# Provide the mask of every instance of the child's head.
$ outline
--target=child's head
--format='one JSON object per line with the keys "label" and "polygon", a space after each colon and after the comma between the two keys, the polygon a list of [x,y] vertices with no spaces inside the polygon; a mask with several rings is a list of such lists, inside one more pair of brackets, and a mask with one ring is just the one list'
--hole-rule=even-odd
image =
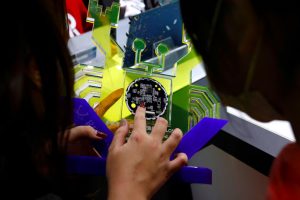
{"label": "child's head", "polygon": [[207,73],[212,85],[218,93],[225,104],[240,108],[257,119],[264,121],[285,117],[285,104],[292,101],[294,94],[300,95],[298,91],[298,86],[299,66],[297,57],[300,47],[300,19],[299,10],[294,1],[285,1],[284,3],[270,0],[265,1],[255,0],[209,0],[205,1],[201,1],[199,6],[194,5],[188,1],[181,1],[182,14],[187,31],[192,39],[194,45],[196,49],[201,55],[205,63]]}
{"label": "child's head", "polygon": [[55,163],[59,157],[52,156],[58,152],[57,144],[59,132],[64,132],[67,126],[71,126],[72,108],[71,98],[73,94],[73,77],[71,60],[66,45],[66,18],[64,12],[64,0],[27,0],[25,1],[7,1],[1,2],[2,8],[0,14],[1,24],[2,54],[1,52],[0,93],[1,116],[0,127],[0,142],[1,172],[6,172],[1,178],[5,179],[12,175],[16,176],[20,176],[19,181],[23,180],[22,176],[34,177],[34,172],[45,174],[52,172],[43,166],[51,166],[51,162]]}

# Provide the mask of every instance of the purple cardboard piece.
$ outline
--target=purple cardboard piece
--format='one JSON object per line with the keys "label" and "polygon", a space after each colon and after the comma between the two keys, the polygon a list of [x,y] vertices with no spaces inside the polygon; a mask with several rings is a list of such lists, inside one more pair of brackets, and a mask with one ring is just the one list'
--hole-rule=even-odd
{"label": "purple cardboard piece", "polygon": [[69,174],[81,174],[86,175],[105,176],[106,174],[106,161],[105,159],[94,156],[68,156],[67,159],[67,170]]}
{"label": "purple cardboard piece", "polygon": [[181,152],[186,153],[189,159],[209,142],[227,122],[227,120],[218,119],[210,118],[203,118],[201,121],[188,132],[184,135],[178,146],[175,150],[173,154],[179,153]]}
{"label": "purple cardboard piece", "polygon": [[94,144],[95,148],[100,152],[103,157],[107,157],[108,151],[108,149],[112,141],[113,137],[113,133],[108,129],[106,125],[98,116],[91,106],[87,103],[85,99],[75,98],[73,98],[74,108],[74,112],[73,116],[74,124],[78,126],[83,125],[87,125],[91,126],[97,130],[107,134],[107,137],[103,140]]}
{"label": "purple cardboard piece", "polygon": [[[88,175],[105,176],[106,174],[106,160],[102,158],[91,156],[68,156],[67,159],[67,170],[69,174],[79,174]],[[212,172],[210,169],[206,168],[189,166],[185,166],[180,169],[174,176],[175,179],[183,182],[190,183],[207,184],[211,184],[212,180]]]}
{"label": "purple cardboard piece", "polygon": [[[95,112],[84,99],[74,98],[74,123],[77,125],[89,125],[93,127],[97,130],[106,133],[108,138],[95,144],[103,157],[103,158],[83,156],[69,156],[67,159],[67,169],[69,173],[85,174],[92,175],[105,175],[106,161],[109,146],[111,143],[113,138],[113,134],[107,127],[103,121],[99,118]],[[181,152],[186,153],[189,159],[209,142],[227,122],[226,120],[209,118],[203,118],[200,122],[187,133],[183,137],[180,143],[174,152],[173,155]],[[174,176],[176,178],[184,182],[191,183],[211,184],[212,180],[212,171],[207,168],[186,166],[180,169]]]}
{"label": "purple cardboard piece", "polygon": [[174,178],[186,183],[208,184],[212,184],[212,170],[208,168],[199,167],[189,166],[183,166],[178,172],[174,174]]}

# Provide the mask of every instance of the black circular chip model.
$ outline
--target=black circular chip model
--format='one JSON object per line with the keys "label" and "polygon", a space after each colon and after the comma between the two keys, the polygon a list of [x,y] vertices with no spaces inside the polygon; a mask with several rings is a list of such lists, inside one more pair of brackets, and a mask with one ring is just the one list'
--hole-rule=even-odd
{"label": "black circular chip model", "polygon": [[168,97],[165,88],[157,81],[153,79],[149,78],[140,78],[135,80],[127,87],[125,99],[128,108],[132,114],[135,114],[136,110],[139,105],[144,105],[146,109],[146,119],[155,119],[165,113],[168,103]]}

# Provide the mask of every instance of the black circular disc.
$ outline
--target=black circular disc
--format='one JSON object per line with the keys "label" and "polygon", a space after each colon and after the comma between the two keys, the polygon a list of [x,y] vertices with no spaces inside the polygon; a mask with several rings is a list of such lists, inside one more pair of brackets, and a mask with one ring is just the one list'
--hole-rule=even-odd
{"label": "black circular disc", "polygon": [[136,110],[138,106],[143,104],[145,106],[146,110],[146,119],[155,119],[165,113],[168,103],[168,97],[165,88],[157,81],[153,79],[149,78],[140,78],[135,80],[127,87],[125,100],[128,108],[132,114],[135,114]]}

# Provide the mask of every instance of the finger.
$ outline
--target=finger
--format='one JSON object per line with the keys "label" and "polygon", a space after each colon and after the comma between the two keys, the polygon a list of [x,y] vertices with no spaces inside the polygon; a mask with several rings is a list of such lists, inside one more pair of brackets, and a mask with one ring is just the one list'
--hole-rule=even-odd
{"label": "finger", "polygon": [[169,162],[169,169],[171,173],[172,174],[177,171],[182,167],[186,165],[187,165],[188,159],[187,155],[184,153],[179,153],[175,159]]}
{"label": "finger", "polygon": [[136,111],[134,119],[133,133],[134,135],[134,132],[143,133],[147,132],[146,131],[146,124],[145,111],[146,111],[144,107],[139,106]]}
{"label": "finger", "polygon": [[162,140],[164,136],[166,131],[167,131],[168,121],[165,119],[161,117],[158,117],[154,126],[151,133],[151,136],[158,140],[162,141]]}
{"label": "finger", "polygon": [[74,142],[78,140],[83,138],[87,138],[93,140],[97,140],[106,138],[107,135],[104,133],[98,131],[93,128],[94,127],[88,126],[79,126],[75,127],[70,130],[70,134],[68,136],[68,141],[70,142]]}
{"label": "finger", "polygon": [[111,142],[111,147],[113,148],[118,146],[122,146],[126,141],[126,136],[128,133],[128,125],[126,120],[124,119],[122,119],[120,123],[120,126],[115,133],[112,143]]}
{"label": "finger", "polygon": [[[107,126],[114,134],[116,131],[120,126],[120,122],[117,122],[113,123],[108,123]],[[135,121],[131,120],[127,120],[128,126],[130,131],[131,130],[132,132],[133,126],[133,122]]]}
{"label": "finger", "polygon": [[[96,136],[97,138],[95,139],[101,139],[101,140],[106,138],[107,136],[108,135],[102,132],[100,132],[96,130]],[[93,137],[94,137],[94,136],[93,135]]]}
{"label": "finger", "polygon": [[166,153],[168,154],[172,154],[172,153],[178,145],[182,137],[182,131],[180,129],[176,128],[169,137],[163,144],[163,147]]}
{"label": "finger", "polygon": [[94,140],[104,139],[108,136],[106,134],[97,130],[90,126],[82,126],[79,134],[81,134],[83,138],[84,137],[89,138],[89,139]]}

